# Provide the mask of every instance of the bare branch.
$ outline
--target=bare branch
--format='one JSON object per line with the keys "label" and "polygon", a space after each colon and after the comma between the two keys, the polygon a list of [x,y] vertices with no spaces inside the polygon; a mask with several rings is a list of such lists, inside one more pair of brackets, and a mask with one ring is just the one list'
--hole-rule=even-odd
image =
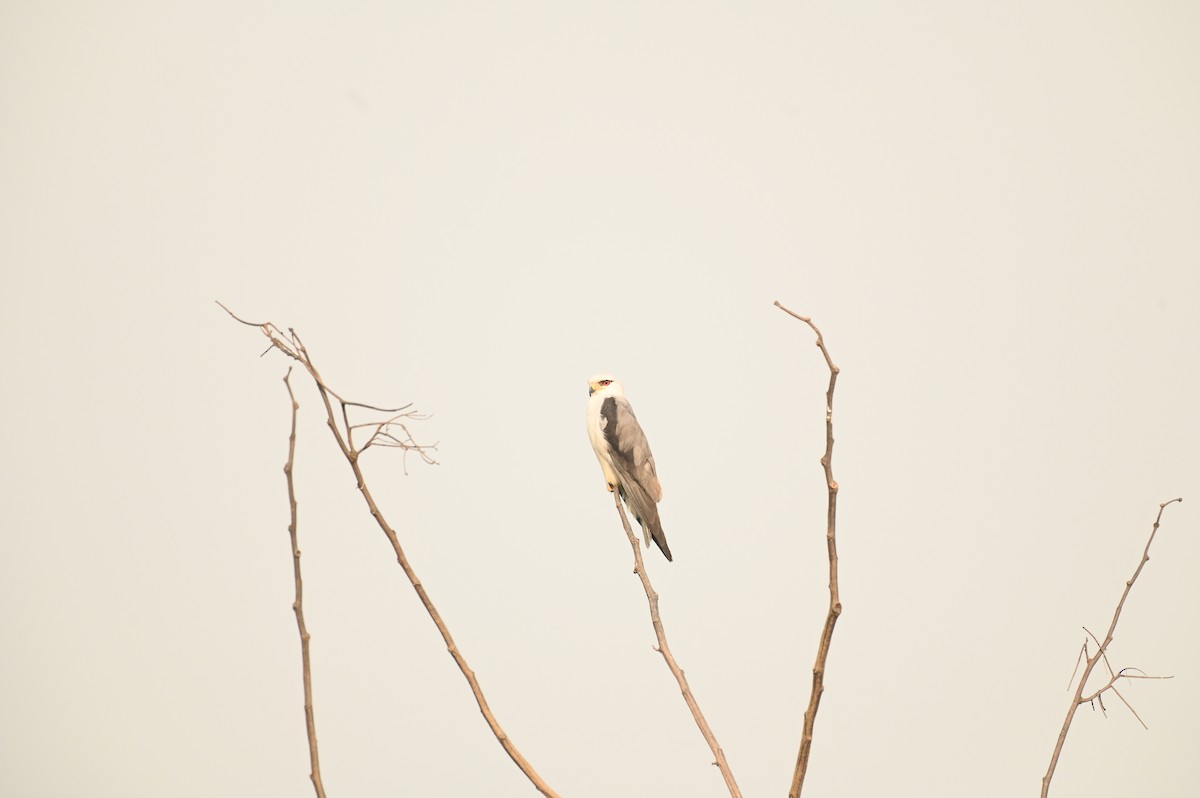
{"label": "bare branch", "polygon": [[648,601],[651,619],[658,643],[657,648],[677,682],[686,703],[715,759],[714,763],[719,769],[732,798],[741,798],[741,793],[727,760],[711,728],[707,722],[689,686],[684,673],[675,660],[668,645],[658,606],[658,595],[654,590],[646,572],[638,538],[634,534],[621,503],[619,491],[613,491],[614,500],[625,532],[633,550],[635,562],[635,571],[641,582]]}
{"label": "bare branch", "polygon": [[317,798],[326,798],[321,776],[315,723],[311,675],[310,636],[306,626],[303,609],[303,587],[301,571],[301,553],[298,543],[298,508],[294,483],[294,469],[297,419],[299,406],[290,383],[291,366],[283,379],[288,391],[291,407],[291,423],[288,448],[288,457],[284,469],[287,486],[290,511],[289,531],[293,561],[295,596],[293,607],[296,618],[301,645],[304,704],[311,770],[310,775]]}
{"label": "bare branch", "polygon": [[[1115,672],[1107,656],[1107,652],[1101,644],[1098,638],[1086,627],[1082,627],[1096,644],[1101,647],[1102,658],[1107,670],[1111,676],[1116,676]],[[1085,641],[1085,648],[1086,646],[1086,639]]]}
{"label": "bare branch", "polygon": [[[368,404],[350,401],[347,401],[343,403],[349,406],[358,407],[383,413],[402,413],[412,407],[412,403],[396,408],[382,408]],[[428,418],[428,416],[423,416],[422,419]]]}
{"label": "bare branch", "polygon": [[[1141,558],[1133,575],[1126,583],[1113,615],[1105,638],[1102,642],[1098,641],[1099,649],[1088,657],[1062,726],[1046,773],[1042,780],[1041,798],[1048,796],[1050,784],[1054,774],[1069,730],[1078,707],[1093,700],[1099,700],[1103,709],[1102,694],[1111,688],[1116,692],[1114,685],[1118,678],[1142,678],[1131,675],[1125,675],[1123,671],[1112,674],[1108,684],[1085,698],[1083,694],[1092,671],[1102,658],[1107,662],[1106,652],[1113,639],[1123,608],[1132,588],[1149,559],[1149,551],[1160,525],[1165,508],[1183,500],[1177,497],[1160,505]],[[1141,718],[1118,692],[1117,694],[1140,722]],[[1089,630],[1088,635],[1095,639]]]}
{"label": "bare branch", "polygon": [[348,404],[363,406],[359,403],[347,403],[325,383],[298,334],[290,327],[285,335],[273,322],[254,325],[240,318],[221,305],[235,320],[250,326],[258,326],[274,347],[301,364],[314,381],[327,413],[327,424],[339,448],[346,459],[355,477],[357,486],[372,516],[387,538],[406,577],[441,635],[449,653],[465,678],[480,710],[493,734],[504,750],[537,790],[548,798],[558,798],[558,794],[547,784],[520,752],[496,719],[489,706],[475,674],[458,648],[446,624],[408,560],[395,531],[389,524],[372,496],[359,462],[359,451],[353,448],[349,438],[350,431],[341,429],[332,399],[336,399],[343,408]]}
{"label": "bare branch", "polygon": [[1086,661],[1087,657],[1087,641],[1085,640],[1081,647],[1070,678],[1068,684],[1068,690],[1074,682],[1075,677],[1077,674],[1080,663]]}
{"label": "bare branch", "polygon": [[1081,703],[1087,703],[1093,700],[1100,699],[1102,705],[1102,697],[1105,692],[1112,690],[1115,692],[1115,685],[1118,680],[1122,678],[1129,680],[1137,679],[1152,680],[1162,680],[1175,678],[1171,675],[1163,676],[1153,676],[1144,674],[1132,674],[1125,672],[1133,668],[1128,668],[1112,674],[1109,680],[1105,685],[1086,696],[1080,698]]}
{"label": "bare branch", "polygon": [[812,684],[809,703],[805,713],[801,743],[789,793],[789,798],[800,798],[810,758],[815,721],[824,689],[824,677],[834,629],[843,609],[840,599],[838,576],[838,559],[836,543],[836,515],[839,486],[833,476],[832,459],[834,440],[832,415],[835,387],[840,370],[833,362],[820,331],[809,317],[801,316],[776,301],[774,305],[789,315],[807,324],[816,335],[816,345],[822,352],[830,374],[826,397],[826,448],[821,460],[827,485],[827,524],[826,539],[829,564],[829,585],[830,601],[826,619],[819,642],[817,655],[812,674]]}
{"label": "bare branch", "polygon": [[226,306],[218,300],[214,300],[216,304],[224,310],[225,310],[227,314],[240,323],[249,326],[261,328],[269,325],[271,323],[258,323],[246,321],[235,314]]}
{"label": "bare branch", "polygon": [[353,434],[354,430],[349,421],[347,405],[345,401],[341,401],[340,404],[343,426],[346,436],[346,444],[349,449],[354,450]]}
{"label": "bare branch", "polygon": [[1137,712],[1117,689],[1115,686],[1111,686],[1111,690],[1120,699],[1139,722],[1144,729],[1148,730],[1148,727]]}

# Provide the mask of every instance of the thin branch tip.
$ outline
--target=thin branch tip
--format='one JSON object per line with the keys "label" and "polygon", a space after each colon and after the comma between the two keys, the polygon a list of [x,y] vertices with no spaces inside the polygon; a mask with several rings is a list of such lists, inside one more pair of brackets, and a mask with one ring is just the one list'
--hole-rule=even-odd
{"label": "thin branch tip", "polygon": [[266,327],[270,323],[258,323],[250,322],[238,316],[224,304],[218,300],[214,300],[228,315],[238,322],[248,326],[260,327]]}

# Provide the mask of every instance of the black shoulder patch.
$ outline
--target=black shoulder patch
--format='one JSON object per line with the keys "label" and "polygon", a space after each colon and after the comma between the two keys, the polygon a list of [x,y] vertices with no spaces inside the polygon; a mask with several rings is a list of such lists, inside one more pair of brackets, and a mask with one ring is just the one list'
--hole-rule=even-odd
{"label": "black shoulder patch", "polygon": [[601,416],[604,423],[603,430],[605,438],[611,450],[615,452],[619,451],[617,443],[616,429],[617,425],[617,406],[614,397],[608,397],[603,402],[600,411]]}

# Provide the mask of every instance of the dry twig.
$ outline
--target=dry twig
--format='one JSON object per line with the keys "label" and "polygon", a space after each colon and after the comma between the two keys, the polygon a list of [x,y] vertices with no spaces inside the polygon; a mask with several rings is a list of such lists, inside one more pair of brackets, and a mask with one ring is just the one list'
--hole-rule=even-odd
{"label": "dry twig", "polygon": [[[548,798],[558,798],[558,794],[550,787],[520,752],[499,723],[490,709],[478,680],[451,635],[446,624],[408,560],[395,531],[387,521],[368,488],[360,463],[360,455],[374,445],[393,446],[415,453],[428,463],[435,463],[428,451],[437,447],[415,444],[398,420],[404,418],[415,419],[420,417],[407,406],[399,408],[382,408],[346,400],[326,384],[297,333],[291,327],[285,332],[272,323],[256,323],[244,321],[218,301],[221,307],[236,321],[259,329],[270,341],[271,346],[296,361],[309,373],[317,388],[327,412],[327,423],[356,480],[356,484],[372,516],[389,541],[401,568],[442,637],[448,651],[465,678],[486,722],[503,749],[539,792]],[[387,419],[369,424],[375,430],[364,445],[358,448],[354,442],[354,430],[364,425],[350,425],[348,410],[351,406],[389,414]],[[341,424],[334,409],[333,399],[340,404]],[[390,432],[393,426],[401,428],[403,437]]]}
{"label": "dry twig", "polygon": [[[1098,701],[1104,712],[1102,694],[1111,689],[1130,710],[1145,728],[1144,722],[1114,686],[1119,678],[1171,678],[1167,677],[1153,677],[1128,673],[1129,669],[1114,672],[1107,660],[1107,650],[1112,641],[1124,606],[1133,586],[1149,559],[1149,551],[1160,525],[1166,506],[1182,501],[1181,497],[1159,504],[1159,509],[1141,558],[1133,575],[1126,583],[1111,620],[1105,639],[1101,643],[1085,626],[1085,631],[1098,645],[1096,652],[1089,655],[1086,638],[1082,653],[1085,658],[1084,668],[1062,726],[1046,773],[1042,780],[1041,798],[1046,798],[1064,743],[1077,709],[1083,704]],[[1102,659],[1111,675],[1108,683],[1088,696],[1082,695],[1093,670]]]}
{"label": "dry twig", "polygon": [[284,470],[286,478],[290,512],[289,532],[293,561],[295,596],[293,607],[296,618],[301,645],[304,707],[311,768],[310,777],[313,783],[317,798],[326,798],[321,776],[314,713],[311,675],[310,636],[306,626],[303,609],[303,587],[301,571],[301,553],[298,543],[298,507],[294,484],[294,471],[297,419],[299,406],[290,383],[291,366],[283,379],[287,388],[291,406],[291,423],[288,448],[288,455]]}
{"label": "dry twig", "polygon": [[826,449],[820,461],[823,468],[828,490],[826,539],[829,564],[829,608],[820,639],[813,673],[809,704],[805,712],[802,737],[788,798],[799,798],[809,763],[815,720],[823,692],[826,663],[835,626],[842,612],[838,580],[838,558],[836,544],[836,520],[837,498],[839,487],[833,476],[832,459],[834,441],[832,416],[835,387],[840,370],[833,362],[824,342],[822,334],[809,317],[800,316],[776,301],[774,305],[789,315],[807,324],[816,335],[816,344],[824,356],[830,375],[826,396]]}
{"label": "dry twig", "polygon": [[621,503],[619,491],[613,491],[615,503],[635,558],[635,572],[639,577],[648,601],[651,619],[658,643],[656,650],[661,654],[678,685],[692,715],[715,758],[714,764],[719,768],[732,798],[741,798],[741,793],[725,756],[712,730],[701,711],[689,686],[684,673],[675,660],[668,645],[659,612],[658,597],[651,584],[645,569],[638,538],[634,534]]}

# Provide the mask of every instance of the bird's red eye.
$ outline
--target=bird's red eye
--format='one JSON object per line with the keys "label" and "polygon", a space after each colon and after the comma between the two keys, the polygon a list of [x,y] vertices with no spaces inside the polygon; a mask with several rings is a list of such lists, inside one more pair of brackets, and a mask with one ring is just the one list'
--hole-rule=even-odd
{"label": "bird's red eye", "polygon": [[606,386],[610,384],[611,384],[612,380],[604,379],[606,380],[601,380],[600,383],[602,386]]}

